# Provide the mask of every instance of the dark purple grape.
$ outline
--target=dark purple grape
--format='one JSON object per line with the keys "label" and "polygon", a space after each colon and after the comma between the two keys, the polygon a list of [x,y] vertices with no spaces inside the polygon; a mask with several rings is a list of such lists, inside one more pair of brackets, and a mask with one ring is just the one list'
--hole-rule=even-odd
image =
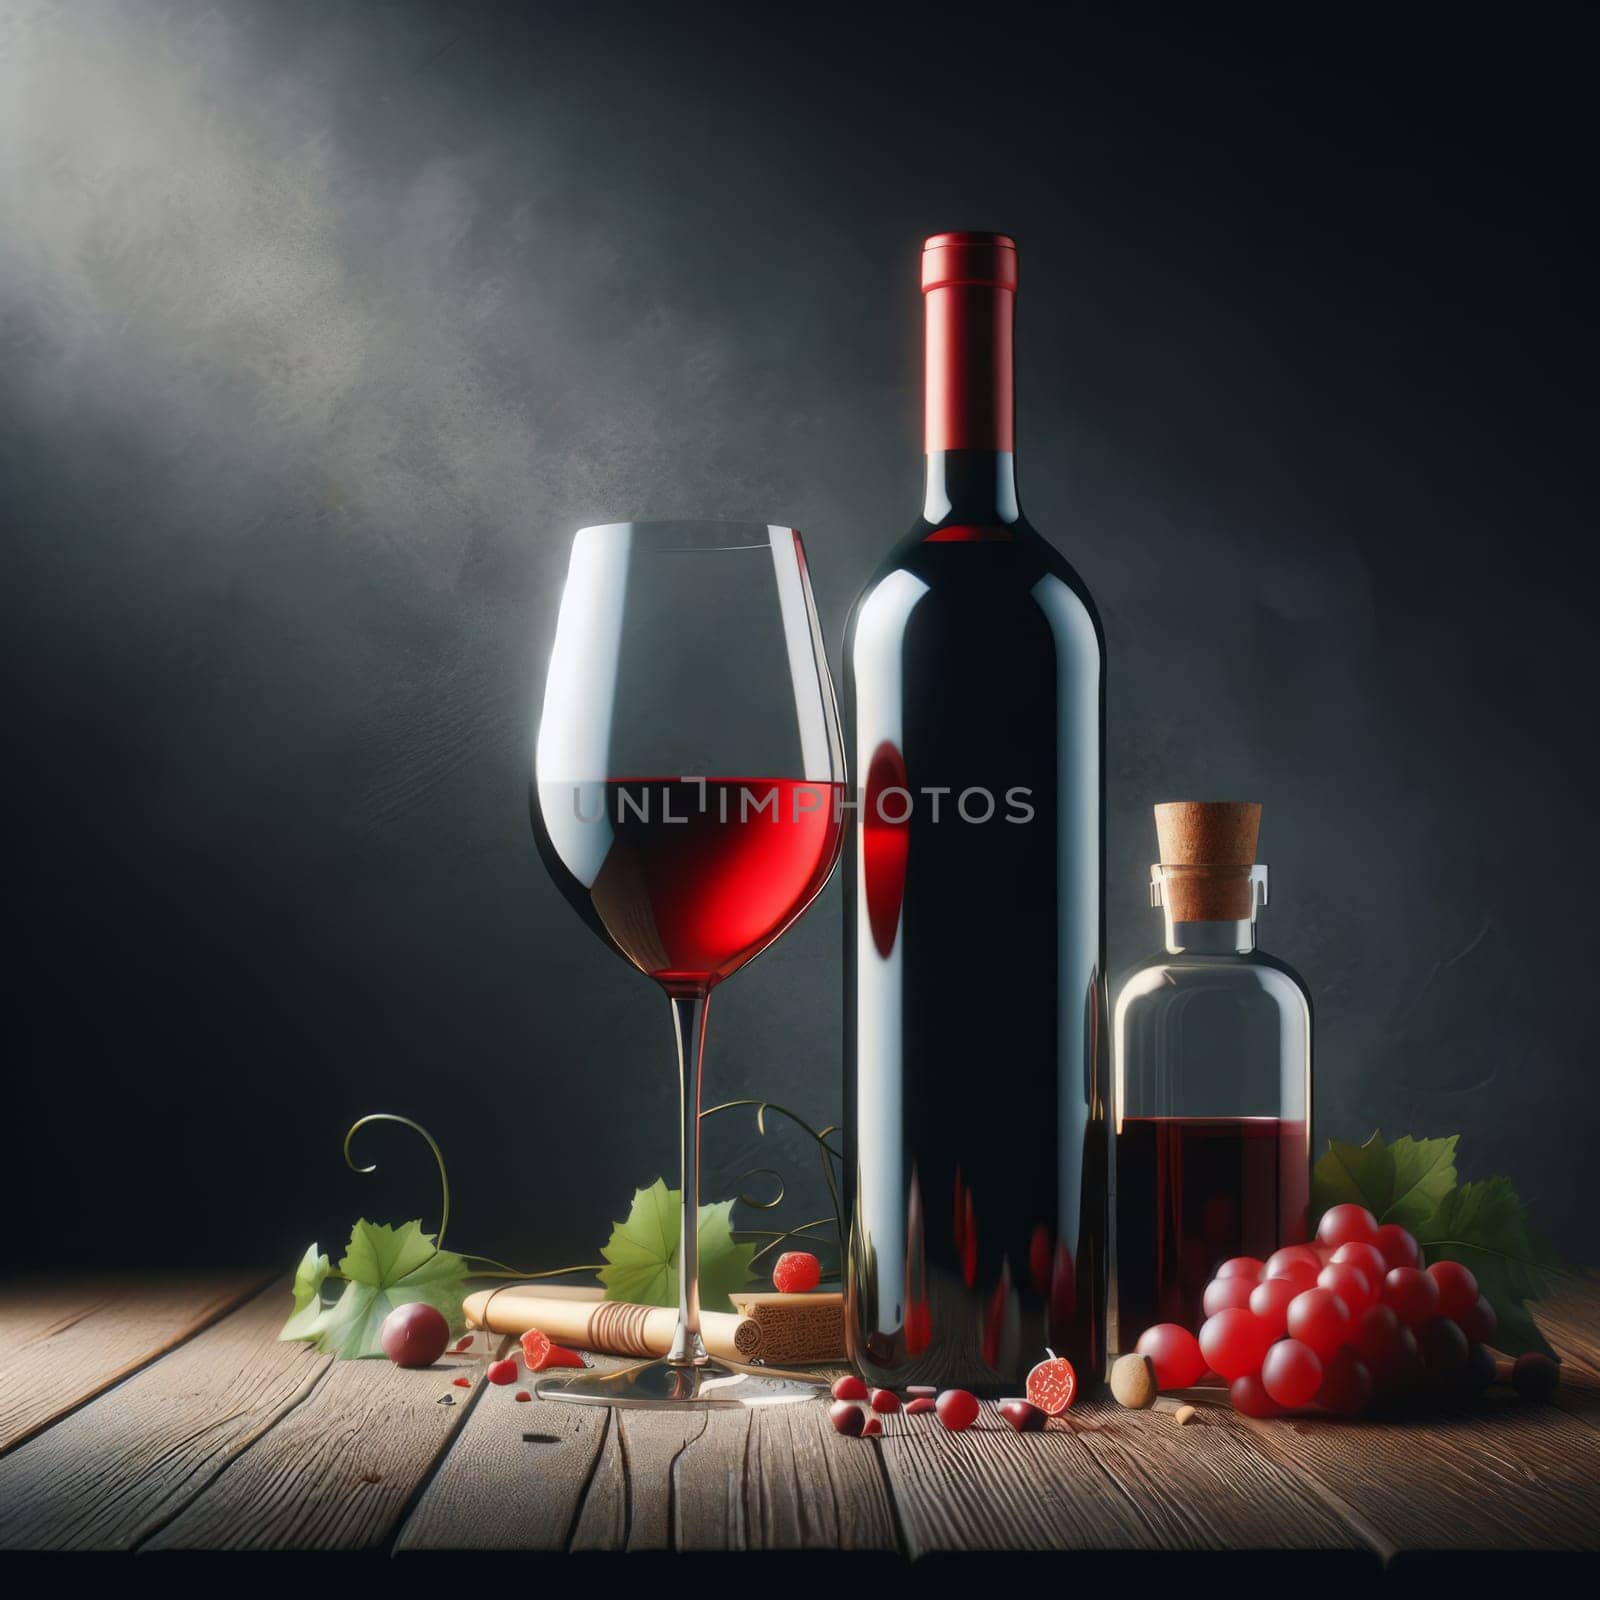
{"label": "dark purple grape", "polygon": [[1447,1317],[1437,1316],[1430,1319],[1417,1330],[1417,1343],[1426,1373],[1432,1379],[1449,1381],[1464,1373],[1468,1364],[1469,1350],[1467,1338],[1455,1321]]}
{"label": "dark purple grape", "polygon": [[1481,1389],[1492,1385],[1496,1378],[1496,1363],[1493,1353],[1482,1343],[1471,1343],[1469,1350],[1465,1379],[1472,1389]]}
{"label": "dark purple grape", "polygon": [[1554,1391],[1559,1381],[1559,1368],[1556,1362],[1539,1352],[1528,1352],[1518,1357],[1513,1368],[1512,1383],[1520,1395],[1528,1399],[1545,1399]]}
{"label": "dark purple grape", "polygon": [[385,1354],[397,1366],[412,1368],[429,1366],[439,1359],[449,1342],[449,1326],[443,1314],[435,1307],[424,1302],[416,1302],[396,1307],[385,1320],[380,1331],[380,1341]]}

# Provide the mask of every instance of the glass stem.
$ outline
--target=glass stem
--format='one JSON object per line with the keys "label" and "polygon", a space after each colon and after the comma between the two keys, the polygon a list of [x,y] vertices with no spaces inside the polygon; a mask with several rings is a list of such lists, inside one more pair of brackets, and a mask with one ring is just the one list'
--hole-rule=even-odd
{"label": "glass stem", "polygon": [[701,1335],[698,1274],[698,1213],[700,1142],[700,1089],[709,993],[671,994],[680,1084],[681,1215],[678,1266],[679,1288],[678,1320],[668,1360],[676,1364],[703,1364],[708,1357]]}

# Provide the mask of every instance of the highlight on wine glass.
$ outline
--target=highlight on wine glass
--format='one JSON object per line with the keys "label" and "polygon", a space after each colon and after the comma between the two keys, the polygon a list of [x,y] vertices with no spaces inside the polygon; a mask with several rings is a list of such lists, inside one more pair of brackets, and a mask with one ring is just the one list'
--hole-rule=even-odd
{"label": "highlight on wine glass", "polygon": [[574,539],[536,739],[531,816],[544,863],[575,911],[607,945],[662,988],[670,1008],[680,1089],[679,1147],[682,1172],[677,1329],[668,1357],[611,1373],[586,1372],[540,1379],[540,1397],[603,1404],[769,1404],[814,1397],[822,1385],[808,1377],[711,1359],[700,1335],[697,1261],[700,1085],[711,991],[784,934],[825,884],[840,855],[845,774],[836,704],[800,535],[779,525],[685,521],[617,523],[581,529]]}

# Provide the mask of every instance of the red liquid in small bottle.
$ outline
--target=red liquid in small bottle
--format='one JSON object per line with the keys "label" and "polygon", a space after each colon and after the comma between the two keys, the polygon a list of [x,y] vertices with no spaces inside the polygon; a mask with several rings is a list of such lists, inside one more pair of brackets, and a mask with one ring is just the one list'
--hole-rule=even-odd
{"label": "red liquid in small bottle", "polygon": [[1118,1349],[1132,1350],[1142,1332],[1154,1323],[1169,1321],[1197,1331],[1203,1321],[1202,1295],[1213,1272],[1226,1259],[1243,1254],[1264,1259],[1280,1246],[1305,1240],[1309,1194],[1307,1124],[1270,1118],[1124,1118],[1117,1136],[1117,1255]]}

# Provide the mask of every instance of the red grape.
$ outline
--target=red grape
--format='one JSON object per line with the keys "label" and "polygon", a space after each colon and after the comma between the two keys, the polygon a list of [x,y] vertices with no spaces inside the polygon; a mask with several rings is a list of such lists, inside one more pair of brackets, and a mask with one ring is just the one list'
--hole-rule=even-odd
{"label": "red grape", "polygon": [[446,1317],[434,1306],[423,1301],[397,1306],[386,1317],[380,1330],[380,1343],[385,1354],[397,1367],[416,1368],[431,1365],[441,1357],[449,1341],[449,1329]]}
{"label": "red grape", "polygon": [[1250,1297],[1249,1308],[1267,1328],[1270,1336],[1274,1338],[1282,1337],[1286,1330],[1287,1309],[1291,1300],[1303,1290],[1292,1280],[1283,1278],[1266,1279],[1255,1287]]}
{"label": "red grape", "polygon": [[1464,1372],[1467,1366],[1469,1351],[1468,1340],[1456,1322],[1446,1316],[1435,1316],[1419,1328],[1416,1335],[1419,1351],[1428,1377],[1448,1379]]}
{"label": "red grape", "polygon": [[1363,1272],[1373,1286],[1380,1285],[1390,1267],[1382,1253],[1374,1244],[1353,1241],[1337,1248],[1331,1258],[1331,1264],[1355,1266]]}
{"label": "red grape", "polygon": [[1293,1245],[1278,1249],[1267,1259],[1264,1269],[1264,1277],[1271,1278],[1291,1275],[1290,1268],[1297,1262],[1310,1269],[1313,1275],[1321,1269],[1322,1262],[1316,1251],[1307,1245]]}
{"label": "red grape", "polygon": [[1263,1361],[1260,1377],[1263,1388],[1272,1399],[1285,1408],[1294,1409],[1310,1403],[1322,1385],[1323,1367],[1321,1359],[1309,1346],[1294,1338],[1278,1340],[1269,1348]]}
{"label": "red grape", "polygon": [[1234,1409],[1244,1415],[1257,1418],[1264,1418],[1278,1415],[1280,1409],[1266,1392],[1259,1377],[1247,1375],[1234,1380],[1229,1387],[1229,1398]]}
{"label": "red grape", "polygon": [[869,1391],[863,1380],[853,1374],[843,1374],[833,1382],[831,1393],[836,1400],[847,1401],[856,1401],[867,1400]]}
{"label": "red grape", "polygon": [[790,1251],[779,1255],[772,1272],[772,1281],[775,1289],[782,1293],[804,1293],[816,1288],[820,1280],[820,1263],[812,1253],[801,1251]]}
{"label": "red grape", "polygon": [[1371,1241],[1382,1254],[1391,1269],[1398,1267],[1418,1267],[1423,1256],[1416,1240],[1410,1233],[1398,1224],[1388,1223],[1379,1227],[1375,1236]]}
{"label": "red grape", "polygon": [[1277,1271],[1270,1273],[1267,1281],[1286,1281],[1292,1283],[1298,1293],[1314,1287],[1321,1270],[1320,1265],[1314,1266],[1302,1259],[1297,1258],[1287,1262]]}
{"label": "red grape", "polygon": [[1365,1410],[1373,1395],[1373,1382],[1368,1369],[1352,1350],[1347,1348],[1339,1351],[1324,1367],[1323,1383],[1316,1397],[1317,1404],[1336,1415],[1355,1416]]}
{"label": "red grape", "polygon": [[1194,1334],[1176,1323],[1161,1323],[1147,1329],[1137,1341],[1136,1352],[1149,1358],[1155,1369],[1158,1386],[1163,1390],[1187,1388],[1198,1382],[1207,1369],[1206,1359]]}
{"label": "red grape", "polygon": [[1198,1341],[1200,1349],[1211,1369],[1230,1382],[1240,1377],[1258,1375],[1270,1341],[1270,1335],[1265,1325],[1249,1311],[1239,1308],[1228,1308],[1209,1318],[1201,1328]]}
{"label": "red grape", "polygon": [[1427,1270],[1438,1286],[1440,1314],[1458,1321],[1469,1312],[1475,1304],[1479,1293],[1477,1280],[1470,1270],[1458,1262],[1450,1260],[1442,1260],[1432,1264]]}
{"label": "red grape", "polygon": [[1248,1307],[1257,1284],[1251,1279],[1242,1277],[1214,1279],[1205,1289],[1202,1300],[1203,1309],[1208,1317],[1225,1309]]}
{"label": "red grape", "polygon": [[1349,1345],[1366,1367],[1378,1388],[1388,1390],[1404,1387],[1420,1376],[1421,1366],[1415,1338],[1389,1307],[1380,1304],[1368,1307],[1357,1320],[1355,1334]]}
{"label": "red grape", "polygon": [[1371,1279],[1363,1270],[1349,1263],[1329,1264],[1318,1276],[1317,1285],[1339,1295],[1354,1316],[1376,1301],[1377,1295],[1374,1285],[1378,1280]]}
{"label": "red grape", "polygon": [[1457,1319],[1470,1340],[1488,1344],[1495,1335],[1498,1324],[1497,1314],[1485,1295],[1480,1294],[1473,1306]]}
{"label": "red grape", "polygon": [[1364,1207],[1353,1203],[1344,1203],[1333,1207],[1323,1215],[1317,1231],[1318,1242],[1332,1249],[1351,1242],[1372,1242],[1378,1231],[1379,1226],[1376,1217]]}
{"label": "red grape", "polygon": [[1353,1321],[1346,1302],[1332,1290],[1320,1287],[1308,1290],[1297,1296],[1289,1305],[1286,1322],[1288,1334],[1308,1345],[1325,1361],[1329,1360],[1353,1335]]}
{"label": "red grape", "polygon": [[1246,1256],[1238,1256],[1223,1262],[1214,1275],[1215,1279],[1245,1278],[1253,1282],[1259,1282],[1265,1273],[1264,1263],[1257,1258]]}
{"label": "red grape", "polygon": [[1436,1281],[1427,1273],[1411,1266],[1392,1269],[1384,1280],[1381,1290],[1382,1303],[1390,1307],[1403,1323],[1416,1328],[1439,1313],[1439,1291]]}
{"label": "red grape", "polygon": [[516,1381],[518,1374],[517,1361],[508,1358],[490,1362],[485,1371],[485,1377],[490,1384],[505,1386]]}
{"label": "red grape", "polygon": [[876,1414],[895,1414],[902,1408],[899,1398],[892,1390],[879,1388],[870,1392],[870,1407]]}

